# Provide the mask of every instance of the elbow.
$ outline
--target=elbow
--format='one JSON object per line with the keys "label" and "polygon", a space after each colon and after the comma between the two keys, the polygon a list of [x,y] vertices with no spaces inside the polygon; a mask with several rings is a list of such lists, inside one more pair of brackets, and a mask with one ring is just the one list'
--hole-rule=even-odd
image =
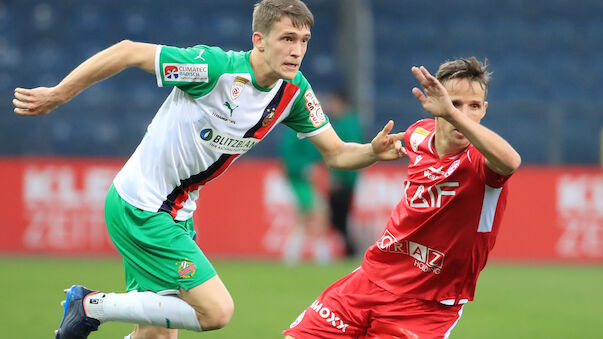
{"label": "elbow", "polygon": [[125,39],[114,45],[115,51],[119,59],[123,64],[124,68],[131,67],[137,67],[150,72],[154,72],[155,49],[156,45],[132,41]]}
{"label": "elbow", "polygon": [[133,47],[134,42],[130,40],[126,39],[123,40],[115,44],[115,46],[121,49],[126,49],[131,48],[132,45]]}
{"label": "elbow", "polygon": [[325,163],[328,168],[332,170],[349,170],[351,169],[348,164],[348,166],[346,166],[344,158],[341,153],[337,152],[332,152],[328,153],[322,153],[322,156]]}
{"label": "elbow", "polygon": [[517,170],[520,166],[522,162],[521,156],[516,152],[513,152],[513,153],[510,160],[510,166],[511,172],[513,172]]}
{"label": "elbow", "polygon": [[119,53],[126,54],[133,49],[135,43],[133,41],[125,39],[113,45],[112,48],[116,53]]}
{"label": "elbow", "polygon": [[521,157],[517,152],[513,152],[509,157],[505,163],[505,164],[504,168],[501,168],[501,174],[505,175],[509,175],[515,172],[520,166],[522,162]]}
{"label": "elbow", "polygon": [[339,142],[334,145],[329,145],[332,146],[327,148],[323,147],[319,147],[318,149],[326,165],[330,169],[337,170],[341,170],[343,165],[342,162],[343,146],[343,142]]}
{"label": "elbow", "polygon": [[131,62],[132,56],[136,54],[134,54],[135,47],[135,43],[130,40],[123,40],[113,45],[110,49],[115,56],[117,60],[124,64],[123,66],[127,67],[134,66],[133,62]]}
{"label": "elbow", "polygon": [[516,154],[514,165],[514,167],[513,171],[517,170],[521,165],[522,161],[521,157],[517,152]]}
{"label": "elbow", "polygon": [[325,157],[327,156],[323,157],[323,158],[327,167],[330,169],[335,170],[341,170],[343,169],[337,162],[335,157]]}
{"label": "elbow", "polygon": [[124,59],[124,60],[131,61],[129,66],[134,66],[137,59],[135,58],[137,55],[139,43],[126,39],[121,41],[114,45],[117,51]]}

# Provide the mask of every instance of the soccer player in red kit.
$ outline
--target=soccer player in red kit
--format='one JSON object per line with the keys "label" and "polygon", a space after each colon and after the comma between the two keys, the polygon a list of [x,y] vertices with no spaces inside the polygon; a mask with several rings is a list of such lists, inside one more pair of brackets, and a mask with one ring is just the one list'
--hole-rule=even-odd
{"label": "soccer player in red kit", "polygon": [[503,138],[480,124],[489,103],[485,102],[490,74],[487,70],[487,65],[473,57],[445,62],[433,77],[424,67],[413,67],[412,72],[424,89],[413,88],[412,92],[434,119],[420,120],[406,130],[404,138],[409,164],[403,197],[394,210],[380,238],[367,250],[361,267],[327,288],[298,318],[284,334],[289,338],[447,338],[461,316],[463,305],[473,299],[477,279],[495,242],[506,203],[508,179],[521,163],[520,155]]}

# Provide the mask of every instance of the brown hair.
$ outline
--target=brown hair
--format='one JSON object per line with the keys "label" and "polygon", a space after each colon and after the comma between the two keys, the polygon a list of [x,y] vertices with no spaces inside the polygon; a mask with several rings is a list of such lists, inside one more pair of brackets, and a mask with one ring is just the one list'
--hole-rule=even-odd
{"label": "brown hair", "polygon": [[487,91],[490,79],[492,73],[487,71],[488,63],[486,58],[483,63],[478,60],[473,56],[469,58],[461,58],[454,60],[445,62],[441,64],[436,74],[436,78],[443,84],[447,81],[453,79],[467,79],[471,81],[477,81],[485,91],[487,94]]}
{"label": "brown hair", "polygon": [[269,33],[274,23],[279,21],[284,16],[288,16],[291,20],[293,25],[297,28],[307,27],[312,28],[314,21],[313,15],[305,4],[299,0],[264,0],[255,4],[253,14],[252,28],[254,32],[259,32],[265,34]]}

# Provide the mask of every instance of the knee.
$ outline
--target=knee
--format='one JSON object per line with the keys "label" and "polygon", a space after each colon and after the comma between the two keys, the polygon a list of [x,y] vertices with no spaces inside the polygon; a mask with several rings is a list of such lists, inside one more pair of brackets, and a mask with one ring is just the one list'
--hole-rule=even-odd
{"label": "knee", "polygon": [[220,329],[226,326],[230,321],[233,315],[234,311],[234,304],[231,298],[229,298],[216,305],[210,310],[205,313],[205,314],[197,312],[197,317],[201,326],[203,330],[213,330]]}

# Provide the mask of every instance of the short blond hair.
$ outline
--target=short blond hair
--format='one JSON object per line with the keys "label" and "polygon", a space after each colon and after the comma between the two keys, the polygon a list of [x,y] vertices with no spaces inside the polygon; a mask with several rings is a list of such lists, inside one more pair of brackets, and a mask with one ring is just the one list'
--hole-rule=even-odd
{"label": "short blond hair", "polygon": [[301,28],[305,27],[310,28],[313,26],[314,20],[313,15],[305,4],[299,0],[264,0],[255,4],[253,14],[252,28],[254,32],[259,32],[265,34],[269,33],[274,23],[279,21],[284,15],[290,18],[293,25],[297,28]]}

